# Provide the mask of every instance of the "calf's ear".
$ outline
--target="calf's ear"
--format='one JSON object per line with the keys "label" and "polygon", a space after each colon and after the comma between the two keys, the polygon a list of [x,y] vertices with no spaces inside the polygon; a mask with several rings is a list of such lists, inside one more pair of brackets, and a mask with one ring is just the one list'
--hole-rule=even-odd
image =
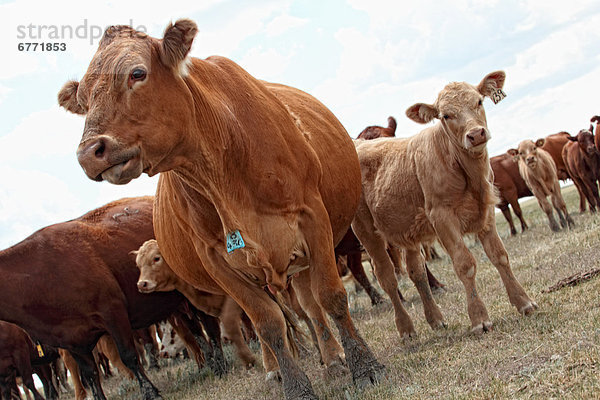
{"label": "calf's ear", "polygon": [[418,123],[424,124],[429,122],[438,116],[438,111],[435,106],[423,103],[417,103],[408,108],[406,112],[407,117],[414,121]]}
{"label": "calf's ear", "polygon": [[569,136],[571,135],[567,136],[567,139],[570,141],[575,142],[579,141],[577,139],[577,136]]}
{"label": "calf's ear", "polygon": [[536,147],[542,147],[545,143],[545,138],[542,138],[538,139],[535,143]]}
{"label": "calf's ear", "polygon": [[166,65],[173,68],[178,68],[181,62],[183,62],[190,50],[195,36],[198,30],[196,23],[188,19],[180,19],[173,24],[169,24],[165,30],[160,53],[161,61]]}
{"label": "calf's ear", "polygon": [[518,155],[518,150],[513,148],[512,148],[508,150],[507,149],[507,153],[513,157],[515,157],[515,159]]}
{"label": "calf's ear", "polygon": [[484,77],[477,87],[477,90],[483,95],[489,97],[498,89],[502,89],[504,85],[506,75],[504,71],[497,71],[490,73]]}
{"label": "calf's ear", "polygon": [[593,126],[594,125],[590,124],[590,128],[589,129],[592,134],[593,134],[594,130],[593,132]]}
{"label": "calf's ear", "polygon": [[85,110],[81,107],[77,101],[76,95],[79,84],[80,83],[76,81],[72,80],[65,83],[61,89],[58,94],[58,102],[60,106],[73,113],[81,115],[85,115],[86,114]]}

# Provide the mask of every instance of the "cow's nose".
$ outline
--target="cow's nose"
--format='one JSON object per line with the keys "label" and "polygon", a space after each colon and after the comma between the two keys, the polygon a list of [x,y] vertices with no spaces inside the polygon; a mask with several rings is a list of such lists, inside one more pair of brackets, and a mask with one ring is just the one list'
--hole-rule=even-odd
{"label": "cow's nose", "polygon": [[535,158],[533,157],[527,157],[526,160],[528,163],[536,161],[535,160]]}
{"label": "cow's nose", "polygon": [[142,280],[144,281],[138,281],[137,286],[140,291],[148,288],[148,281]]}
{"label": "cow's nose", "polygon": [[486,142],[487,138],[486,137],[486,133],[485,128],[481,128],[479,129],[473,130],[471,131],[466,135],[467,139],[472,146],[477,146],[481,144]]}
{"label": "cow's nose", "polygon": [[109,160],[112,150],[116,145],[116,141],[112,138],[108,136],[99,136],[82,142],[77,149],[77,157],[78,161],[90,179],[100,181],[102,180],[101,173],[112,166],[111,162]]}

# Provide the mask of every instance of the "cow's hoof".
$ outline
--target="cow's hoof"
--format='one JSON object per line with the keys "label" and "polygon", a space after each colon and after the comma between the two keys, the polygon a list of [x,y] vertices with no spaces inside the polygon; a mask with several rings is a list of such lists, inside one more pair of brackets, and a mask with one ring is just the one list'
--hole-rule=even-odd
{"label": "cow's hoof", "polygon": [[430,325],[433,330],[440,330],[447,329],[448,325],[446,324],[444,320],[439,320],[437,321],[433,321]]}
{"label": "cow's hoof", "polygon": [[527,316],[527,315],[531,315],[538,309],[538,305],[533,301],[531,301],[529,302],[519,310],[520,313]]}
{"label": "cow's hoof", "polygon": [[266,376],[265,381],[269,386],[280,386],[282,381],[280,370],[273,370],[275,371],[271,371],[267,372]]}
{"label": "cow's hoof", "polygon": [[386,369],[383,365],[376,361],[369,366],[369,367],[360,373],[353,376],[354,385],[360,390],[364,389],[371,385],[375,385],[381,382],[385,379],[387,374]]}
{"label": "cow's hoof", "polygon": [[492,322],[488,320],[481,323],[475,326],[471,329],[471,333],[474,334],[479,335],[492,330],[493,326]]}
{"label": "cow's hoof", "polygon": [[326,368],[324,372],[324,379],[333,379],[342,377],[350,373],[350,371],[342,362],[340,358],[331,362]]}

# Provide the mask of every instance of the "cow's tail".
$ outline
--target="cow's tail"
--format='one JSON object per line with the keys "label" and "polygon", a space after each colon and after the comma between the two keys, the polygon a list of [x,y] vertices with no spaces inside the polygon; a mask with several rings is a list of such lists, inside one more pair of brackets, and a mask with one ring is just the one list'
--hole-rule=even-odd
{"label": "cow's tail", "polygon": [[593,123],[593,122],[597,122],[600,123],[600,116],[596,116],[592,117],[590,121]]}
{"label": "cow's tail", "polygon": [[395,136],[395,132],[397,127],[397,123],[394,117],[390,116],[388,118],[388,128],[390,129],[394,136]]}
{"label": "cow's tail", "polygon": [[283,313],[286,324],[286,334],[290,352],[294,358],[297,358],[299,353],[299,344],[305,341],[306,335],[300,327],[297,319],[295,315],[288,305],[283,295],[279,292],[276,294],[271,293],[268,289],[266,291],[269,295],[277,304]]}

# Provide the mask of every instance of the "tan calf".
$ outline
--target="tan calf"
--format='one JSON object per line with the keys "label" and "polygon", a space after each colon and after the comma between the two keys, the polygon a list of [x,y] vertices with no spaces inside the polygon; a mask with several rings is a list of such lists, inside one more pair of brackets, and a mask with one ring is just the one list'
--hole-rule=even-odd
{"label": "tan calf", "polygon": [[[552,205],[554,206],[559,216],[562,227],[573,227],[574,223],[567,210],[566,205],[562,196],[558,179],[556,166],[550,154],[541,148],[545,143],[545,139],[541,138],[534,142],[530,140],[525,140],[521,141],[517,149],[509,149],[507,152],[517,160],[520,174],[536,198],[540,206],[547,216],[549,221],[550,228],[554,231],[559,231],[560,227],[553,216]],[[547,199],[548,195],[551,198],[552,206]]]}
{"label": "tan calf", "polygon": [[485,96],[491,96],[504,85],[505,72],[499,71],[487,75],[478,86],[462,83],[449,83],[439,94],[435,104],[418,103],[407,109],[407,116],[413,120],[425,124],[438,117],[439,122],[410,138],[394,138],[355,142],[362,170],[362,196],[352,228],[375,262],[376,277],[394,304],[396,326],[402,336],[415,334],[413,323],[399,299],[393,265],[385,249],[386,242],[406,249],[406,262],[408,274],[416,286],[423,301],[426,319],[434,329],[445,325],[442,315],[431,294],[425,271],[421,245],[437,237],[451,258],[456,272],[465,287],[468,311],[474,331],[487,331],[492,325],[475,284],[476,260],[463,242],[463,234],[476,233],[487,255],[499,272],[511,302],[521,313],[528,314],[538,307],[523,289],[511,271],[507,253],[496,231],[494,212],[494,206],[498,200],[494,192],[486,144],[489,136],[483,102]]}
{"label": "tan calf", "polygon": [[232,298],[228,296],[211,294],[198,290],[180,278],[173,272],[160,253],[156,240],[152,239],[145,242],[139,250],[131,252],[136,254],[136,263],[141,272],[138,281],[138,290],[143,293],[177,290],[183,294],[195,307],[208,314],[219,318],[223,326],[226,335],[234,345],[238,356],[246,367],[254,366],[255,359],[243,337],[241,329],[241,316],[242,310]]}

